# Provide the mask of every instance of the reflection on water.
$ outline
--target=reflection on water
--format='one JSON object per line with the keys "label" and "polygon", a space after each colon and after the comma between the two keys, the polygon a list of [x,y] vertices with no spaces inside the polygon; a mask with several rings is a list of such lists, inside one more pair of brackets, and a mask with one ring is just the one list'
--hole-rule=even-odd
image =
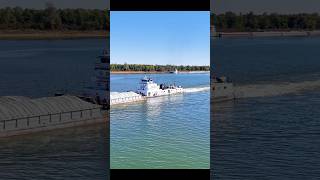
{"label": "reflection on water", "polygon": [[168,96],[164,96],[160,97],[150,98],[146,100],[146,104],[144,105],[146,108],[145,112],[147,116],[146,120],[150,121],[151,120],[157,120],[157,117],[161,116],[162,112],[162,107],[165,106],[167,105],[165,104],[172,104],[173,102],[178,104],[182,102],[183,100],[183,95],[181,94],[176,94],[178,95]]}
{"label": "reflection on water", "polygon": [[[193,88],[191,93],[187,93],[158,97],[150,98],[144,101],[121,105],[116,105],[111,107],[110,118],[111,132],[110,136],[111,140],[111,150],[110,154],[111,168],[159,168],[163,169],[178,168],[209,168],[210,147],[209,138],[210,133],[209,110],[209,88],[202,87],[208,87],[209,81],[209,74],[154,74],[156,82],[169,82],[175,79],[186,88]],[[111,78],[111,90],[118,91],[134,90],[142,75],[113,75],[114,79]]]}

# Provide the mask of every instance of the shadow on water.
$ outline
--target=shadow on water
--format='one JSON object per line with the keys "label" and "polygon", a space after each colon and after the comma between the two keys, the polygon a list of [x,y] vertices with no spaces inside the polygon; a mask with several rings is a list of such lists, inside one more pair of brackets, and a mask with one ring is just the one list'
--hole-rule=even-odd
{"label": "shadow on water", "polygon": [[16,136],[0,139],[0,177],[6,179],[80,179],[108,179],[109,170],[109,125],[102,123],[98,124],[62,129],[25,135]]}

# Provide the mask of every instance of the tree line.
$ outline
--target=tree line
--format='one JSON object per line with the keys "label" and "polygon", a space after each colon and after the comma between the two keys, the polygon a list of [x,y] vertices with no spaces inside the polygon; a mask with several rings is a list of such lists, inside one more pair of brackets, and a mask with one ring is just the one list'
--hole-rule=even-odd
{"label": "tree line", "polygon": [[0,9],[0,30],[82,30],[108,30],[110,22],[109,21],[109,11],[105,10],[92,9],[59,9],[55,8],[52,4],[47,4],[45,9],[41,10],[16,7],[12,8],[8,7]]}
{"label": "tree line", "polygon": [[259,14],[255,14],[252,12],[244,14],[238,14],[231,12],[227,12],[222,14],[217,15],[215,14],[211,14],[212,22],[211,20],[211,25],[215,25],[216,31],[221,32],[244,31],[272,31],[303,30],[320,30],[320,17],[318,13],[309,14],[305,13],[297,14],[281,14],[273,13],[269,14],[267,13]]}
{"label": "tree line", "polygon": [[186,65],[188,66],[179,65],[181,66],[169,65],[154,65],[136,64],[128,64],[124,63],[126,64],[111,64],[110,67],[111,71],[147,71],[145,72],[152,71],[162,72],[175,71],[176,68],[179,71],[209,71],[211,67],[207,66],[192,66]]}

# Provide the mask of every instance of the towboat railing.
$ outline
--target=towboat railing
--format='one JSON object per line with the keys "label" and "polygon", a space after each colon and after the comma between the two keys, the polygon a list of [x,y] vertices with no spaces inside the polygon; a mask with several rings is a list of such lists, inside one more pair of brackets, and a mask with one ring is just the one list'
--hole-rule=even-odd
{"label": "towboat railing", "polygon": [[[33,119],[37,119],[37,125],[41,125],[42,121],[46,120],[47,122],[49,119],[49,123],[52,123],[53,119],[54,116],[58,116],[58,122],[66,122],[77,118],[79,119],[83,118],[85,113],[89,115],[90,116],[85,118],[91,118],[95,117],[94,114],[95,113],[103,111],[104,110],[100,107],[95,107],[97,108],[92,108],[79,110],[73,111],[64,112],[54,113],[45,114],[33,116],[28,116],[19,118],[15,118],[3,120],[0,120],[0,124],[2,124],[2,130],[6,130],[7,126],[8,123],[14,121],[15,123],[15,128],[18,128],[19,126],[19,121],[26,120],[26,127],[30,127],[30,122],[31,120],[36,121]],[[69,114],[68,118],[66,121],[64,116],[65,114]],[[31,126],[34,127],[35,125]],[[99,111],[94,111],[97,110]],[[77,116],[76,114],[77,112]]]}

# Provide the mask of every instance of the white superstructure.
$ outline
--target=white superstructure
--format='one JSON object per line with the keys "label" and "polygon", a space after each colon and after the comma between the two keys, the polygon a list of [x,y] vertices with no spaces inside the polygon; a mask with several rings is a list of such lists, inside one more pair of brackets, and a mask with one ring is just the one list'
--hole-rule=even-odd
{"label": "white superstructure", "polygon": [[131,91],[127,92],[111,92],[110,95],[110,105],[121,104],[139,101],[144,100],[148,99],[146,98],[161,96],[174,94],[183,93],[183,88],[180,86],[160,84],[160,85],[156,84],[152,79],[145,76],[145,77],[141,79],[140,85],[137,91],[135,92]]}
{"label": "white superstructure", "polygon": [[159,85],[155,83],[152,79],[145,76],[145,77],[141,79],[140,86],[136,93],[138,93],[144,96],[149,97],[153,97],[167,95],[181,93],[183,93],[183,89],[181,86],[169,85],[161,84]]}

